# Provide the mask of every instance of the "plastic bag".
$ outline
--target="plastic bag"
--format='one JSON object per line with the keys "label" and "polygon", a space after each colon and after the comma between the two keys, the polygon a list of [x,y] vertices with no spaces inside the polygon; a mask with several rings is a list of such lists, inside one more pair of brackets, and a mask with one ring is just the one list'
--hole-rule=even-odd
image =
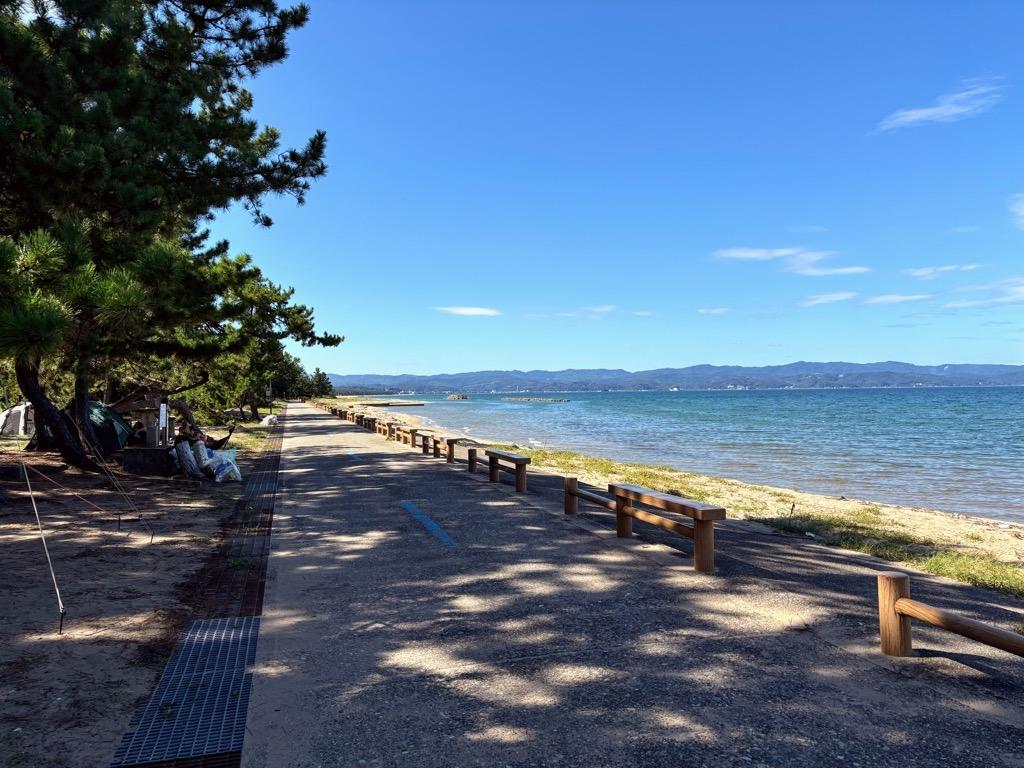
{"label": "plastic bag", "polygon": [[201,470],[209,469],[211,462],[212,454],[201,440],[192,444],[191,449],[197,464]]}
{"label": "plastic bag", "polygon": [[261,421],[259,425],[264,427],[271,426],[276,426],[278,423],[278,416],[273,414],[265,416]]}
{"label": "plastic bag", "polygon": [[182,440],[175,445],[175,452],[180,465],[188,476],[197,479],[206,479],[205,475],[200,471],[194,454],[189,444],[186,440]]}
{"label": "plastic bag", "polygon": [[237,481],[241,481],[242,477],[239,469],[234,461],[223,456],[216,458],[220,461],[214,469],[214,482]]}

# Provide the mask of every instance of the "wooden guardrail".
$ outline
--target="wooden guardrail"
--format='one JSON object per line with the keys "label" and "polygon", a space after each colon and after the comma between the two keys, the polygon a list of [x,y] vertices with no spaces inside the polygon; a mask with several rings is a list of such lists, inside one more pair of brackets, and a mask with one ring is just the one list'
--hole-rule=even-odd
{"label": "wooden guardrail", "polygon": [[566,514],[577,514],[579,510],[579,500],[585,500],[615,512],[615,504],[614,500],[580,488],[576,477],[565,476],[564,481],[564,510]]}
{"label": "wooden guardrail", "polygon": [[[694,569],[708,574],[714,571],[714,521],[726,519],[726,512],[723,508],[629,484],[608,484],[610,498],[580,488],[576,477],[566,477],[564,483],[564,510],[566,514],[576,514],[579,510],[579,501],[584,500],[615,512],[617,537],[628,538],[632,535],[632,520],[636,519],[690,538],[694,541]],[[683,523],[634,506],[640,504],[663,511],[691,517],[692,524]]]}
{"label": "wooden guardrail", "polygon": [[416,436],[419,431],[419,429],[400,424],[395,426],[395,440],[414,447],[416,446]]}
{"label": "wooden guardrail", "polygon": [[900,572],[882,572],[877,575],[881,651],[890,656],[911,656],[913,652],[911,619],[915,618],[932,625],[1019,656],[1024,656],[1024,636],[917,601],[910,598],[910,580],[907,574]]}
{"label": "wooden guardrail", "polygon": [[[489,482],[498,482],[500,471],[515,473],[515,482],[516,492],[523,493],[527,491],[526,466],[532,461],[529,457],[498,450],[486,450],[489,463]],[[511,468],[503,466],[501,462],[506,462],[512,465]]]}

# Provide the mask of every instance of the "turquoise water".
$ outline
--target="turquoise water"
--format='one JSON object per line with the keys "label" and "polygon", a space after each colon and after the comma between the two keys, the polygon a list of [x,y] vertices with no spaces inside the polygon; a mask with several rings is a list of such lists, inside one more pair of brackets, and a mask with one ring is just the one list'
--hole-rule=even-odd
{"label": "turquoise water", "polygon": [[952,388],[944,389],[812,390],[767,391],[534,394],[570,398],[568,403],[508,402],[505,395],[471,395],[469,401],[445,401],[442,397],[416,396],[427,405],[405,410],[441,426],[507,442],[563,448],[609,459],[671,466],[679,469],[811,492],[1024,521],[1024,388]]}

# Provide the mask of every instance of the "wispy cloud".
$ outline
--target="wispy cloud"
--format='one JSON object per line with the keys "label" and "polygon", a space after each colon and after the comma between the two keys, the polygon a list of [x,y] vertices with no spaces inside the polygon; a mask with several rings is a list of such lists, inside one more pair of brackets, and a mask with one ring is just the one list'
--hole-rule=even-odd
{"label": "wispy cloud", "polygon": [[493,308],[469,306],[448,306],[446,307],[434,307],[433,309],[436,311],[453,315],[464,316],[498,316],[502,314],[499,310]]}
{"label": "wispy cloud", "polygon": [[771,261],[778,260],[782,262],[784,271],[807,276],[853,275],[871,272],[867,266],[823,266],[822,263],[838,255],[838,251],[810,250],[803,248],[761,248],[735,247],[714,251],[713,256],[720,259],[743,261]]}
{"label": "wispy cloud", "polygon": [[606,317],[617,310],[617,306],[612,304],[605,304],[581,308],[581,309],[570,311],[563,311],[554,313],[554,317],[573,318],[583,318],[593,320],[598,320]]}
{"label": "wispy cloud", "polygon": [[1000,78],[975,78],[961,81],[955,89],[939,97],[933,105],[925,107],[903,109],[892,113],[884,118],[877,127],[876,132],[884,132],[931,123],[949,123],[972,117],[988,110],[1001,100],[1005,90]]}
{"label": "wispy cloud", "polygon": [[919,301],[931,298],[931,294],[887,294],[872,297],[865,299],[864,304],[881,305],[898,304],[903,303]]}
{"label": "wispy cloud", "polygon": [[933,279],[940,275],[945,273],[971,271],[976,269],[981,265],[970,263],[972,264],[958,264],[915,268],[904,270],[905,274],[921,279]]}
{"label": "wispy cloud", "polygon": [[640,317],[649,317],[654,315],[654,311],[644,310],[637,310],[632,312],[634,315]]}
{"label": "wispy cloud", "polygon": [[814,276],[847,275],[869,273],[869,268],[861,266],[826,267],[818,265],[822,262],[832,258],[839,253],[835,251],[802,251],[787,260],[786,271],[801,275]]}
{"label": "wispy cloud", "polygon": [[944,304],[944,308],[951,309],[959,309],[981,307],[1008,304],[1024,303],[1024,276],[1014,276],[991,284],[966,287],[962,290],[966,292],[973,292],[985,294],[977,298],[956,300]]}
{"label": "wispy cloud", "polygon": [[953,227],[949,230],[953,233],[960,234],[965,234],[977,232],[979,229],[979,227],[972,225],[965,225]]}
{"label": "wispy cloud", "polygon": [[855,292],[834,292],[808,296],[800,305],[804,307],[811,307],[826,304],[847,301],[856,298],[859,294]]}
{"label": "wispy cloud", "polygon": [[1024,193],[1019,193],[1011,196],[1009,203],[1010,212],[1015,226],[1024,229]]}
{"label": "wispy cloud", "polygon": [[804,234],[824,233],[829,231],[826,227],[819,225],[799,225],[790,227],[789,231],[793,233]]}
{"label": "wispy cloud", "polygon": [[718,308],[700,308],[697,310],[698,314],[706,316],[722,316],[728,314],[730,310],[727,308],[720,307]]}
{"label": "wispy cloud", "polygon": [[760,248],[734,247],[715,251],[712,255],[719,259],[750,261],[768,261],[793,256],[801,252],[802,248]]}

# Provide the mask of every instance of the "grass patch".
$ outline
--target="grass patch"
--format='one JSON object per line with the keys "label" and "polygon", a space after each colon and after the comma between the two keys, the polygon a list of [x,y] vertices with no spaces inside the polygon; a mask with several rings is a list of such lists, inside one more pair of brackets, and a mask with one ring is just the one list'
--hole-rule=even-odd
{"label": "grass patch", "polygon": [[913,562],[936,551],[936,545],[928,540],[902,533],[887,530],[863,521],[863,518],[874,520],[869,512],[859,520],[853,515],[849,516],[817,514],[799,514],[790,516],[762,518],[760,521],[776,529],[794,533],[813,534],[815,538],[827,544],[868,554],[885,559],[901,562]]}
{"label": "grass patch", "polygon": [[928,572],[974,585],[988,588],[1020,598],[1024,596],[1024,570],[1009,563],[999,561],[987,555],[944,550],[936,553],[922,562],[913,564]]}
{"label": "grass patch", "polygon": [[976,586],[988,588],[1017,597],[1024,597],[1024,570],[1013,564],[1000,561],[987,554],[963,552],[941,547],[928,539],[880,527],[882,516],[877,508],[863,508],[847,516],[819,514],[761,518],[761,522],[779,530],[794,533],[810,533],[822,543],[864,553],[895,562],[907,564],[929,573]]}
{"label": "grass patch", "polygon": [[708,491],[695,483],[701,476],[676,470],[670,467],[621,462],[579,454],[574,452],[509,445],[492,446],[504,450],[527,451],[535,465],[573,476],[601,475],[609,482],[618,482],[634,484],[710,504]]}
{"label": "grass patch", "polygon": [[260,452],[271,428],[256,425],[238,424],[228,444],[227,448],[237,448],[239,454]]}

